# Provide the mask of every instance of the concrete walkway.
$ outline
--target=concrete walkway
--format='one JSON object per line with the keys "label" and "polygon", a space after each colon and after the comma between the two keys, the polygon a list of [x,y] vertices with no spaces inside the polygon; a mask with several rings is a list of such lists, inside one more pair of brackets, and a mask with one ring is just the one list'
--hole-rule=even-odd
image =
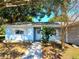
{"label": "concrete walkway", "polygon": [[21,58],[24,59],[42,59],[42,54],[41,43],[39,42],[36,42],[32,43],[32,44],[25,53],[25,55]]}

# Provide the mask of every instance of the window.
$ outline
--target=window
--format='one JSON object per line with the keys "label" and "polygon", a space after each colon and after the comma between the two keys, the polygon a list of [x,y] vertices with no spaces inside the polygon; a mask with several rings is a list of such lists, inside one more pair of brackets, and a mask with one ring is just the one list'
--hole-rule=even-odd
{"label": "window", "polygon": [[16,34],[24,34],[24,31],[20,30],[16,30]]}

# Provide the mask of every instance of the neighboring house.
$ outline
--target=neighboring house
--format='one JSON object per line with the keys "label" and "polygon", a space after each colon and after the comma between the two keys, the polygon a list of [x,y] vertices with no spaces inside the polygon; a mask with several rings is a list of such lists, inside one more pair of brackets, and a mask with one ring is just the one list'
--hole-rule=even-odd
{"label": "neighboring house", "polygon": [[22,23],[8,24],[6,27],[6,33],[5,38],[6,40],[15,41],[26,41],[24,40],[29,41],[33,41],[31,42],[37,41],[41,41],[42,37],[41,30],[43,25],[44,26],[51,27],[55,27],[56,29],[56,35],[54,35],[50,37],[50,41],[53,40],[57,40],[58,39],[59,41],[60,37],[59,31],[60,27],[59,23],[55,23],[41,22],[42,23],[36,22],[38,23]]}
{"label": "neighboring house", "polygon": [[75,22],[75,23],[70,25],[68,29],[68,31],[66,35],[67,35],[66,40],[66,42],[74,44],[79,45],[79,22]]}

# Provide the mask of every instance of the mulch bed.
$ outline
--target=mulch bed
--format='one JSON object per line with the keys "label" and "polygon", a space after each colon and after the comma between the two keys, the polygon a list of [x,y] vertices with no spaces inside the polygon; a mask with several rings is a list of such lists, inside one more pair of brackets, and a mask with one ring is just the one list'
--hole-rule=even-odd
{"label": "mulch bed", "polygon": [[29,43],[0,43],[0,59],[16,59],[14,58],[20,59],[20,57],[24,54],[28,47],[28,46],[32,45]]}
{"label": "mulch bed", "polygon": [[46,44],[42,44],[43,57],[43,59],[61,59],[61,55],[62,56],[60,52],[61,52],[61,48],[60,44],[52,43],[44,43]]}

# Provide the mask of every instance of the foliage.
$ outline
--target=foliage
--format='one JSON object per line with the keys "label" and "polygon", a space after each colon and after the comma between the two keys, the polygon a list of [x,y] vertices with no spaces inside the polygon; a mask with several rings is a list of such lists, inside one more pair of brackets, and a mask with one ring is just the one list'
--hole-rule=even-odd
{"label": "foliage", "polygon": [[1,9],[0,10],[0,16],[4,18],[9,20],[9,22],[12,22],[10,23],[17,21],[26,21],[26,20],[29,21],[31,20],[32,22],[32,18],[29,20],[28,20],[28,16],[34,17],[38,18],[36,17],[40,17],[40,19],[37,20],[41,21],[41,18],[43,18],[45,15],[50,16],[51,14],[51,12],[53,12],[55,16],[60,16],[58,15],[60,10],[62,15],[64,10],[67,15],[67,11],[68,11],[70,6],[72,3],[71,2],[73,1],[69,0],[37,0],[39,1],[35,0],[32,0],[30,1],[24,5],[20,5],[15,7],[8,7]]}
{"label": "foliage", "polygon": [[49,41],[49,37],[56,34],[55,28],[51,27],[47,27],[43,26],[42,29],[42,42],[46,43],[47,42]]}
{"label": "foliage", "polygon": [[0,42],[4,42],[2,41],[5,40],[5,35],[1,36],[0,37]]}
{"label": "foliage", "polygon": [[[30,20],[27,20],[27,19],[29,19],[29,17],[31,17],[31,15],[30,16],[28,16],[30,13],[29,13],[30,11],[29,11],[29,8],[27,10],[25,6],[21,6],[21,7],[11,7],[11,8],[5,8],[0,10],[0,16],[3,17],[4,19],[8,19],[9,22],[15,22],[15,21],[26,21],[27,20],[27,21],[32,21],[32,18],[30,18]],[[28,14],[27,14],[28,13]],[[27,17],[28,17],[28,18]]]}
{"label": "foliage", "polygon": [[0,42],[2,42],[5,38],[5,25],[0,25]]}
{"label": "foliage", "polygon": [[[31,0],[31,1],[29,1],[30,2],[24,5],[21,5],[16,7],[7,7],[0,10],[0,16],[2,16],[3,18],[6,18],[12,21],[12,19],[14,19],[15,18],[16,21],[16,18],[18,18],[22,20],[24,17],[26,17],[26,16],[32,16],[32,17],[40,17],[40,18],[43,18],[45,15],[50,16],[52,11],[55,14],[55,16],[58,16],[58,13],[59,13],[59,9],[61,12],[63,12],[63,8],[66,9],[65,7],[69,7],[71,5],[71,2],[72,2],[71,0],[66,0],[66,1],[65,0],[39,0],[37,1],[37,0]],[[66,6],[64,7],[64,6]]]}
{"label": "foliage", "polygon": [[25,20],[23,21],[29,22],[33,22],[32,18],[34,17],[31,16],[25,16],[24,18]]}
{"label": "foliage", "polygon": [[1,25],[0,28],[0,35],[5,35],[5,25]]}
{"label": "foliage", "polygon": [[51,18],[50,17],[49,22],[64,22],[69,21],[67,16],[58,16],[56,17]]}
{"label": "foliage", "polygon": [[[44,13],[41,11],[42,7],[42,6],[41,2],[37,1],[32,1],[28,4],[15,7],[8,7],[1,9],[0,10],[0,16],[6,19],[9,19],[10,22],[13,22],[17,20],[24,21],[24,20],[27,21],[25,20],[30,21],[31,19],[32,22],[32,18],[31,17],[30,20],[26,20],[30,18],[28,16],[35,17],[39,16],[41,12],[41,16],[40,17],[42,18]],[[40,13],[39,14],[39,12],[40,12]]]}

